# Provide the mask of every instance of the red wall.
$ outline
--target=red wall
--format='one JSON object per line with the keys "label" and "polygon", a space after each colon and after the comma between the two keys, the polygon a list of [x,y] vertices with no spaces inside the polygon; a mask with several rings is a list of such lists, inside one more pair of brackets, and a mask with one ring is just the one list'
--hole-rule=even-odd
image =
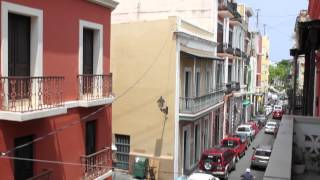
{"label": "red wall", "polygon": [[78,93],[78,88],[77,79],[78,71],[79,27],[79,21],[80,19],[102,24],[104,33],[103,36],[104,60],[104,73],[108,75],[110,68],[110,15],[111,11],[105,7],[91,3],[86,0],[7,0],[10,2],[43,10],[43,68],[44,76],[64,76],[65,78],[63,86],[62,86],[64,95],[66,100],[76,100]]}
{"label": "red wall", "polygon": [[308,13],[312,20],[313,19],[320,19],[320,1],[318,0],[309,0]]}
{"label": "red wall", "polygon": [[[104,68],[104,74],[108,74],[110,67],[110,10],[104,7],[91,3],[85,0],[9,0],[7,1],[43,10],[43,68],[44,76],[64,76],[65,80],[62,88],[66,101],[71,100],[76,100],[78,95],[78,86],[77,82],[78,68],[79,28],[79,19],[95,22],[103,25]],[[39,142],[34,144],[34,158],[49,160],[53,160],[80,163],[80,156],[85,154],[85,123],[80,123]],[[95,111],[98,107],[92,108],[76,108],[68,110],[68,114],[64,115],[30,121],[22,123],[5,121],[0,120],[0,152],[5,151],[13,147],[14,138],[34,134],[35,138],[52,131],[73,121],[77,120],[91,112]],[[97,150],[107,147],[111,147],[111,113],[112,111],[111,106],[106,108],[91,119],[97,119]],[[80,179],[82,171],[81,166],[61,165],[39,163],[35,163],[35,175],[39,173],[42,169],[49,169],[53,170],[53,179]],[[13,179],[13,165],[12,161],[0,159],[0,179]]]}

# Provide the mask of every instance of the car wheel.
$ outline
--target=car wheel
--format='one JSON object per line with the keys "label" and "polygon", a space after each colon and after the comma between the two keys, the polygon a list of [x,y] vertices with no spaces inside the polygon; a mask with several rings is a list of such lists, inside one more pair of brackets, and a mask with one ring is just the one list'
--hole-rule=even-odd
{"label": "car wheel", "polygon": [[229,171],[227,169],[226,171],[223,179],[226,180],[228,180],[229,176]]}

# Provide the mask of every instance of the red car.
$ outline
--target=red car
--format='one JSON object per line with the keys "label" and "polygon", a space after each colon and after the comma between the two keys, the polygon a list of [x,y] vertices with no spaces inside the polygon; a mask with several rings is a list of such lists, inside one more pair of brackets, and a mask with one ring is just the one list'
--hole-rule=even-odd
{"label": "red car", "polygon": [[247,144],[243,143],[239,137],[227,137],[222,140],[220,145],[221,145],[222,148],[229,148],[233,150],[236,156],[236,161],[238,161],[241,156],[245,155],[245,151],[247,146]]}
{"label": "red car", "polygon": [[272,113],[273,119],[277,119],[281,120],[283,115],[283,111],[280,111],[276,110],[278,111],[273,111]]}
{"label": "red car", "polygon": [[213,148],[203,152],[200,160],[198,166],[199,164],[199,169],[215,176],[220,177],[226,179],[228,179],[230,171],[235,169],[236,168],[235,155],[234,151],[228,148]]}
{"label": "red car", "polygon": [[260,129],[257,123],[253,121],[249,121],[247,124],[251,125],[251,126],[255,131],[254,136],[256,136],[260,130]]}

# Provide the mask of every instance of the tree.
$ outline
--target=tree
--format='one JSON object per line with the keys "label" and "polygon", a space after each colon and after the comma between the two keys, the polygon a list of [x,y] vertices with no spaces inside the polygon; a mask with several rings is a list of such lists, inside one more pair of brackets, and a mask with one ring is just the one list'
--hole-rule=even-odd
{"label": "tree", "polygon": [[269,68],[269,81],[270,83],[274,83],[275,80],[281,81],[284,85],[283,89],[289,86],[289,81],[288,79],[290,78],[291,62],[288,60],[282,60],[275,65],[270,65]]}

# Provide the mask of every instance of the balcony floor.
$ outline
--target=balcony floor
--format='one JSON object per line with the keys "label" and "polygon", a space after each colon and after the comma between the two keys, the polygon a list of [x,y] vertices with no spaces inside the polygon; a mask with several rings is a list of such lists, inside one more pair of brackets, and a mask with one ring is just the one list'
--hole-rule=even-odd
{"label": "balcony floor", "polygon": [[309,171],[305,172],[305,173],[306,174],[298,175],[293,174],[292,176],[292,180],[316,180],[320,179],[320,173],[312,172],[307,172]]}

